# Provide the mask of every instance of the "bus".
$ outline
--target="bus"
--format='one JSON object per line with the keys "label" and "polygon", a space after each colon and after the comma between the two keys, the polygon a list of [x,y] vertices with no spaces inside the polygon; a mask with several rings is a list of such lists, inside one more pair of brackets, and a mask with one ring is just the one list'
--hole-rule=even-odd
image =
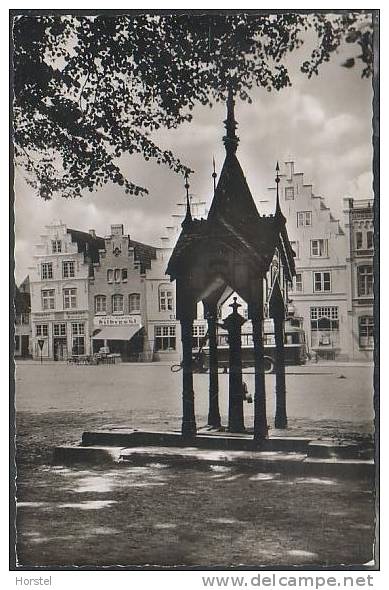
{"label": "bus", "polygon": [[[303,318],[297,317],[290,317],[285,320],[285,326],[284,330],[285,340],[284,345],[286,365],[300,365],[305,364],[308,357],[308,351],[303,324]],[[264,326],[265,372],[269,373],[273,372],[275,365],[275,346],[274,325],[272,319],[264,319]],[[242,367],[250,367],[254,366],[254,351],[251,324],[251,322],[247,322],[244,326],[241,339],[242,347]],[[218,365],[225,370],[229,367],[229,354],[228,335],[226,331],[219,327],[217,336],[218,348]],[[209,345],[206,340],[206,344],[198,349],[197,354],[198,358],[202,354],[203,364],[206,371],[209,367]]]}

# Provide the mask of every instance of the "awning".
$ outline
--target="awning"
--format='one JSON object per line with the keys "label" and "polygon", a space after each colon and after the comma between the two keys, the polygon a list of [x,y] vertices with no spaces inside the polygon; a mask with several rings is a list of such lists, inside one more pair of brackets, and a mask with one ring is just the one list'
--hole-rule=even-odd
{"label": "awning", "polygon": [[101,331],[92,337],[93,340],[117,340],[128,341],[143,327],[139,324],[132,324],[134,325],[110,326],[106,326],[102,327]]}

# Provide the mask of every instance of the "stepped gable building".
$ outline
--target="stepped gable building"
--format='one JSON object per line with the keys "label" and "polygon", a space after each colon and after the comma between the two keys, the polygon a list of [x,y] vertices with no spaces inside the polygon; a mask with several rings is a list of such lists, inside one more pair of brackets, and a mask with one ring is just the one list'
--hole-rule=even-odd
{"label": "stepped gable building", "polygon": [[122,360],[133,361],[152,360],[153,346],[152,338],[148,337],[148,319],[146,277],[156,257],[156,248],[133,240],[129,236],[124,234],[124,228],[122,224],[111,225],[111,234],[103,240],[103,245],[99,250],[98,260],[94,261],[89,286],[89,307],[91,311],[91,322],[90,331],[92,335],[92,351],[97,352],[103,347],[108,347],[110,353],[119,354]]}
{"label": "stepped gable building", "polygon": [[[304,174],[294,170],[294,162],[285,162],[284,172],[280,176],[279,193],[282,209],[288,221],[288,231],[295,256],[296,273],[290,295],[296,315],[303,317],[309,349],[323,359],[348,359],[351,355],[349,340],[349,304],[348,297],[349,289],[347,264],[346,260],[348,253],[348,237],[325,203],[323,198],[313,193],[312,185],[304,183]],[[275,188],[268,188],[269,192],[274,196]]]}
{"label": "stepped gable building", "polygon": [[15,313],[15,347],[14,351],[15,357],[24,358],[31,356],[31,326],[30,319],[31,307],[30,286],[29,277],[27,276],[19,287],[15,287],[14,305]]}
{"label": "stepped gable building", "polygon": [[72,355],[81,356],[91,353],[89,325],[89,279],[93,271],[93,263],[98,260],[99,249],[104,247],[104,240],[96,236],[92,230],[90,234],[67,228],[63,223],[55,223],[45,227],[45,233],[41,235],[41,242],[35,246],[34,265],[30,269],[32,352],[33,358],[63,360]]}
{"label": "stepped gable building", "polygon": [[[274,215],[266,217],[259,214],[236,155],[237,146],[239,141],[235,133],[236,126],[233,95],[230,87],[227,102],[226,134],[223,139],[226,151],[226,156],[207,219],[193,219],[190,206],[188,178],[186,183],[187,197],[186,215],[182,223],[182,230],[171,256],[166,272],[172,281],[176,281],[176,315],[181,325],[183,365],[183,413],[182,434],[186,437],[193,437],[196,433],[192,371],[193,326],[197,313],[197,303],[202,300],[208,325],[210,370],[210,404],[208,422],[211,426],[220,427],[220,418],[217,395],[217,328],[218,308],[234,290],[248,303],[248,318],[252,321],[255,364],[255,406],[254,437],[259,439],[267,435],[265,387],[263,365],[263,321],[265,313],[264,290],[266,275],[274,258],[278,259],[277,270],[273,276],[269,306],[273,317],[277,317],[278,336],[281,332],[287,302],[283,299],[284,283],[291,282],[295,273],[292,249],[286,231],[286,222],[277,199]],[[244,431],[243,416],[241,360],[240,354],[241,326],[245,320],[238,312],[239,304],[235,301],[232,306],[233,312],[224,322],[229,332],[230,352],[234,347],[234,353],[230,356],[229,399],[229,430],[235,432]],[[282,423],[287,423],[284,402]],[[283,341],[278,338],[278,345],[283,348]],[[285,397],[285,380],[282,391]],[[277,187],[279,180],[277,167]]]}
{"label": "stepped gable building", "polygon": [[352,358],[356,360],[373,360],[374,344],[374,286],[373,282],[374,272],[373,266],[374,252],[374,216],[372,200],[357,200],[347,197],[344,201],[345,226],[349,243],[348,270],[349,299],[350,335],[349,345]]}

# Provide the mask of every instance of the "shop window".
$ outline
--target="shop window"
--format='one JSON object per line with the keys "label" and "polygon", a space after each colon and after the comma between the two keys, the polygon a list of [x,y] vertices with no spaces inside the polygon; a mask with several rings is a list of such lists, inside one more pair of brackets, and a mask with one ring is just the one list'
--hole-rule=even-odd
{"label": "shop window", "polygon": [[85,355],[85,339],[84,332],[85,328],[83,323],[71,323],[72,331],[72,354],[76,356]]}
{"label": "shop window", "polygon": [[61,323],[59,324],[54,324],[53,327],[53,334],[58,337],[61,336],[66,336],[66,325],[65,323]]}
{"label": "shop window", "polygon": [[331,290],[331,273],[329,272],[314,272],[314,292],[330,292]]}
{"label": "shop window", "polygon": [[312,212],[310,211],[299,211],[301,212],[297,212],[297,225],[298,227],[311,226],[312,224]]}
{"label": "shop window", "polygon": [[116,294],[112,296],[112,312],[115,313],[123,313],[123,299],[124,301],[123,295],[119,294]]}
{"label": "shop window", "polygon": [[159,307],[160,311],[173,311],[173,291],[169,285],[161,285],[159,289]]}
{"label": "shop window", "polygon": [[55,292],[54,288],[49,290],[41,290],[42,308],[44,310],[50,310],[55,309]]}
{"label": "shop window", "polygon": [[311,343],[313,348],[322,347],[332,348],[339,345],[339,326],[338,307],[332,306],[328,306],[324,307],[311,307]]}
{"label": "shop window", "polygon": [[359,266],[357,270],[358,295],[359,296],[369,296],[373,295],[373,269],[372,265],[365,265],[363,266]]}
{"label": "shop window", "polygon": [[205,326],[206,325],[194,325],[192,328],[192,347],[196,349],[200,348],[206,333]]}
{"label": "shop window", "polygon": [[68,288],[63,290],[64,309],[73,309],[77,307],[77,289],[75,288]]}
{"label": "shop window", "polygon": [[294,198],[294,187],[285,187],[285,199],[288,200],[293,200]]}
{"label": "shop window", "polygon": [[311,240],[311,256],[314,257],[326,257],[328,254],[328,240],[326,239],[314,239],[316,240]]}
{"label": "shop window", "polygon": [[74,261],[63,261],[62,266],[63,278],[74,278],[75,276],[75,266]]}
{"label": "shop window", "polygon": [[155,351],[176,351],[176,326],[155,326]]}
{"label": "shop window", "polygon": [[48,335],[48,325],[46,324],[37,324],[36,327],[36,335],[37,337],[42,336],[47,337]]}
{"label": "shop window", "polygon": [[374,345],[374,320],[373,316],[364,316],[359,318],[359,345],[361,349],[372,349]]}
{"label": "shop window", "polygon": [[61,253],[62,251],[62,244],[60,240],[53,240],[52,243],[52,253]]}
{"label": "shop window", "polygon": [[129,311],[130,313],[135,312],[139,312],[140,310],[140,294],[138,293],[133,293],[129,295]]}
{"label": "shop window", "polygon": [[95,298],[95,313],[98,314],[102,314],[106,313],[106,296],[104,295],[96,295]]}
{"label": "shop window", "polygon": [[53,278],[53,274],[52,263],[50,262],[46,263],[42,263],[41,266],[41,279],[44,280],[51,279]]}

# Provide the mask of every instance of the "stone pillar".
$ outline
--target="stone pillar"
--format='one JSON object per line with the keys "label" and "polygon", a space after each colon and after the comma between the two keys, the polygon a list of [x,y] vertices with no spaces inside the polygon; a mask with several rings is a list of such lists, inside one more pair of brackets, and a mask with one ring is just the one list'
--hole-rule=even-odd
{"label": "stone pillar", "polygon": [[276,402],[275,427],[281,429],[287,428],[286,397],[285,372],[285,360],[284,337],[284,318],[279,315],[273,319],[274,323],[275,343],[275,361],[276,383]]}
{"label": "stone pillar", "polygon": [[241,327],[246,320],[236,311],[240,305],[236,302],[237,298],[234,296],[234,302],[231,306],[233,311],[224,321],[224,325],[228,332],[229,348],[229,406],[228,429],[231,432],[244,432],[243,395],[242,372],[241,330]]}
{"label": "stone pillar", "polygon": [[266,411],[266,390],[265,381],[264,358],[263,320],[262,316],[257,314],[251,318],[252,320],[254,353],[255,369],[255,383],[254,406],[254,440],[262,440],[268,436],[268,429]]}
{"label": "stone pillar", "polygon": [[196,434],[196,425],[194,409],[193,373],[192,362],[192,338],[193,318],[185,318],[180,320],[181,326],[182,351],[183,357],[182,363],[183,379],[183,394],[182,392],[183,405],[182,436],[187,439],[195,438]]}
{"label": "stone pillar", "polygon": [[205,310],[205,316],[207,320],[209,344],[209,402],[208,425],[217,428],[221,428],[221,421],[219,407],[219,401],[218,397],[219,393],[218,376],[218,361],[217,338],[217,308],[216,304],[211,306],[204,306]]}

